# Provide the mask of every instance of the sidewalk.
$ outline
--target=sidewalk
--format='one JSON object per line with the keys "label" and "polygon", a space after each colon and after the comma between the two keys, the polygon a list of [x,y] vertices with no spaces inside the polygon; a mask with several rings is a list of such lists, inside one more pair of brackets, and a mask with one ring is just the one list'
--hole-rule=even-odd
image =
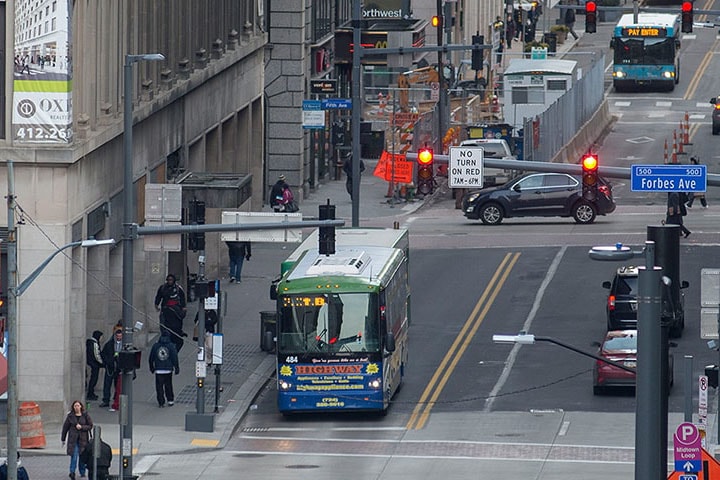
{"label": "sidewalk", "polygon": [[[175,406],[159,408],[155,398],[154,376],[150,373],[147,364],[148,347],[143,351],[142,365],[133,384],[132,424],[133,450],[133,471],[135,475],[146,473],[162,454],[198,451],[224,447],[265,384],[274,378],[275,356],[260,349],[260,311],[274,311],[274,302],[269,299],[269,285],[279,272],[280,264],[297,245],[293,244],[257,244],[253,245],[253,257],[243,265],[242,282],[230,284],[226,278],[221,279],[221,290],[227,292],[227,312],[223,315],[224,354],[220,380],[221,390],[213,432],[209,433],[185,431],[185,413],[196,411],[197,390],[195,377],[196,343],[191,340],[192,324],[197,308],[197,302],[189,304],[184,328],[189,335],[180,353],[180,374],[174,376]],[[378,226],[391,227],[395,217],[414,211],[422,205],[422,201],[393,204],[385,197],[389,184],[371,175],[377,161],[366,160],[367,169],[361,180],[360,226]],[[60,441],[62,418],[54,419],[43,418],[47,447],[39,450],[23,450],[24,463],[31,470],[33,479],[60,478],[67,475],[67,457]],[[348,227],[352,225],[352,206],[343,180],[322,182],[300,205],[305,218],[318,216],[318,206],[329,200],[337,206],[335,217],[345,219]],[[113,473],[118,466],[120,438],[119,413],[99,408],[99,400],[88,403],[88,410],[95,424],[102,428],[102,437],[114,449]],[[205,384],[205,413],[214,412],[216,377],[209,367]],[[49,455],[65,457],[50,460]],[[102,390],[102,377],[98,385]]]}

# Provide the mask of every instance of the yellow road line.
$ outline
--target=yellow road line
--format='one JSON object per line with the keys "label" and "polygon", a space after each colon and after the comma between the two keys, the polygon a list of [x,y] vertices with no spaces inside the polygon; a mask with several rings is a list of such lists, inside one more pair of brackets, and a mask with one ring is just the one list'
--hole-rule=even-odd
{"label": "yellow road line", "polygon": [[200,439],[196,438],[191,441],[192,445],[196,446],[215,447],[219,444],[219,440],[209,439]]}
{"label": "yellow road line", "polygon": [[711,60],[718,42],[716,40],[713,45],[705,55],[698,68],[694,73],[691,82],[690,82],[683,98],[685,101],[693,97],[701,79]]}
{"label": "yellow road line", "polygon": [[458,335],[435,372],[414,409],[406,426],[407,430],[414,429],[418,430],[423,428],[429,417],[430,412],[447,382],[485,317],[519,257],[520,252],[506,254]]}

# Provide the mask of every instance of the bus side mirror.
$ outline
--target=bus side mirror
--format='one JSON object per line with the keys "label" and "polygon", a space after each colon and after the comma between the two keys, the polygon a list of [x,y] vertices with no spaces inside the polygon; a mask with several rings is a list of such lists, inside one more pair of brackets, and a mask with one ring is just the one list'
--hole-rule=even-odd
{"label": "bus side mirror", "polygon": [[270,289],[269,294],[271,300],[277,300],[277,285],[273,283],[273,284],[270,285]]}
{"label": "bus side mirror", "polygon": [[714,97],[710,99],[710,103],[714,105],[715,105],[717,101],[716,97]]}
{"label": "bus side mirror", "polygon": [[616,44],[614,37],[612,40],[611,38],[610,44],[611,45],[609,45],[611,49],[614,49],[615,47],[615,42]]}
{"label": "bus side mirror", "polygon": [[681,282],[680,289],[684,289],[689,287],[689,282],[685,280],[684,280],[682,281]]}
{"label": "bus side mirror", "polygon": [[679,39],[675,39],[675,43],[676,49],[680,49],[681,47],[681,43]]}
{"label": "bus side mirror", "polygon": [[396,348],[395,338],[393,333],[391,332],[387,333],[386,337],[385,346],[385,350],[388,352],[394,352]]}

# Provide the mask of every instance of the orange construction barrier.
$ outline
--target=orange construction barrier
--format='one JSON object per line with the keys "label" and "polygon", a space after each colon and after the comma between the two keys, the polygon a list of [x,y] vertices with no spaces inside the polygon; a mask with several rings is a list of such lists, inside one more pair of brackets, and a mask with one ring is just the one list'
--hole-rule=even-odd
{"label": "orange construction barrier", "polygon": [[46,445],[46,440],[43,428],[40,409],[37,403],[33,402],[22,402],[18,409],[18,428],[21,448],[31,449],[34,448],[44,448]]}
{"label": "orange construction barrier", "polygon": [[689,113],[685,111],[684,119],[685,121],[683,131],[683,143],[686,145],[690,145],[689,138]]}
{"label": "orange construction barrier", "polygon": [[668,162],[668,146],[667,139],[665,139],[664,144],[664,163],[667,164]]}

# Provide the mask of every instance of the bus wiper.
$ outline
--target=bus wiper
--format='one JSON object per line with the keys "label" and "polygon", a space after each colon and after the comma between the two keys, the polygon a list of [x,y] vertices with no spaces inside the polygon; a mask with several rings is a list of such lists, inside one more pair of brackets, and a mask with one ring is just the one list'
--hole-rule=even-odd
{"label": "bus wiper", "polygon": [[326,333],[327,332],[327,328],[325,328],[316,336],[317,346],[318,349],[322,349],[324,347],[325,343],[322,338]]}

